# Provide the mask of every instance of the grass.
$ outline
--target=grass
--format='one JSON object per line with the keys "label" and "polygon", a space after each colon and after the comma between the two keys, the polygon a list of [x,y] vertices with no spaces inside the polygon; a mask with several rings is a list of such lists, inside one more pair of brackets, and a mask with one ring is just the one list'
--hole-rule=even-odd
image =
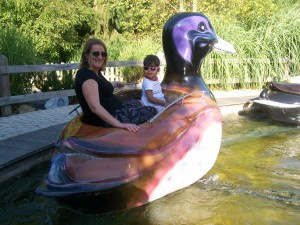
{"label": "grass", "polygon": [[237,52],[234,54],[227,54],[213,53],[208,55],[202,67],[202,75],[205,80],[217,80],[220,82],[216,85],[210,85],[217,88],[226,89],[231,89],[235,88],[237,84],[231,81],[235,78],[239,79],[238,86],[241,88],[262,88],[265,84],[271,80],[276,81],[281,81],[286,79],[287,74],[292,74],[300,71],[300,62],[299,58],[300,54],[300,30],[297,28],[300,27],[300,4],[296,4],[294,7],[281,10],[277,15],[266,21],[264,21],[252,28],[246,28],[237,22],[233,22],[225,24],[217,23],[215,29],[220,36],[233,44]]}

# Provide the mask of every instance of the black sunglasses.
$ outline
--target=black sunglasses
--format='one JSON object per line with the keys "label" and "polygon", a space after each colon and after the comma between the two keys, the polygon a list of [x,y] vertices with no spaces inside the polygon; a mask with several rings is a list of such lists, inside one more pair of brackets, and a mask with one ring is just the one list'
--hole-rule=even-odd
{"label": "black sunglasses", "polygon": [[160,67],[152,67],[144,66],[144,68],[143,66],[144,70],[146,70],[151,69],[149,70],[154,71],[158,68]]}
{"label": "black sunglasses", "polygon": [[92,52],[89,53],[92,53],[93,56],[97,57],[101,55],[103,57],[107,57],[107,53],[105,52],[96,51]]}

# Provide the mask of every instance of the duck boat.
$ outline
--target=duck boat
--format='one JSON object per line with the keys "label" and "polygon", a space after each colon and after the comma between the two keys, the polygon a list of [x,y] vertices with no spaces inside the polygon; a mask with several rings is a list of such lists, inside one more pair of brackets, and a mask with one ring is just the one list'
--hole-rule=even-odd
{"label": "duck boat", "polygon": [[259,99],[253,100],[256,104],[267,116],[276,121],[285,123],[289,124],[300,125],[300,83],[280,82],[271,82],[268,88],[263,90],[260,94]]}
{"label": "duck boat", "polygon": [[[96,127],[82,123],[79,115],[67,124],[58,139],[47,177],[43,183],[36,189],[37,193],[54,199],[71,209],[84,213],[100,213],[109,212],[131,208],[143,205],[186,187],[197,181],[211,169],[215,162],[219,152],[222,133],[222,120],[220,111],[212,93],[206,85],[200,73],[200,66],[206,55],[213,50],[220,51],[234,52],[234,47],[227,42],[217,37],[207,17],[198,13],[180,13],[170,18],[163,28],[163,45],[167,66],[165,76],[162,82],[163,91],[168,102],[172,102],[165,109],[145,123],[141,125],[138,132],[130,132],[125,129]],[[119,91],[117,95],[122,99],[141,98],[141,90],[137,89]]]}

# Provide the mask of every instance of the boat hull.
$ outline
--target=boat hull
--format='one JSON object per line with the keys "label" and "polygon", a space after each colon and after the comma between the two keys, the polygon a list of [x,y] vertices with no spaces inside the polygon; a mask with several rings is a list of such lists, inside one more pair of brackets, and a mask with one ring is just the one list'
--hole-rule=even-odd
{"label": "boat hull", "polygon": [[258,100],[253,101],[258,105],[260,109],[262,109],[267,116],[276,121],[285,123],[289,124],[300,125],[300,92],[299,85],[287,83],[272,83],[269,88],[262,91]]}
{"label": "boat hull", "polygon": [[139,132],[135,133],[115,128],[98,128],[87,125],[80,122],[80,116],[72,120],[63,131],[57,145],[56,153],[52,160],[51,167],[44,185],[38,188],[37,192],[42,195],[53,198],[71,209],[85,213],[102,213],[131,208],[143,205],[193,184],[209,171],[214,164],[218,154],[221,142],[222,128],[220,111],[215,102],[208,96],[204,94],[198,94],[184,99],[173,106],[157,117],[154,122],[141,125]]}
{"label": "boat hull", "polygon": [[[143,205],[193,184],[211,169],[217,157],[221,143],[222,125],[221,113],[215,101],[213,94],[205,83],[201,75],[201,65],[206,55],[215,48],[227,52],[233,52],[234,48],[229,43],[218,46],[219,39],[207,17],[201,13],[180,13],[171,17],[166,23],[163,29],[162,36],[163,47],[166,60],[166,69],[164,78],[161,83],[165,97],[169,105],[162,111],[145,123],[141,125],[138,132],[130,132],[124,129],[95,127],[80,123],[80,116],[71,121],[63,131],[57,144],[57,149],[52,161],[48,176],[43,187],[38,188],[37,192],[45,196],[51,197],[75,210],[83,212],[99,213],[131,208]],[[135,91],[118,93],[119,97],[133,96],[140,100],[140,92]]]}

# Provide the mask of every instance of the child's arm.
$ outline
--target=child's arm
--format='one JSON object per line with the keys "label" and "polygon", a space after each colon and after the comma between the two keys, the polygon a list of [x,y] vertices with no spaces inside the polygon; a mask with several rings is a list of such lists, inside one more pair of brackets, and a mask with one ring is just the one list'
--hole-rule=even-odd
{"label": "child's arm", "polygon": [[153,91],[151,90],[147,90],[145,91],[148,101],[154,104],[162,105],[163,106],[167,106],[168,104],[167,102],[157,98],[153,96]]}

